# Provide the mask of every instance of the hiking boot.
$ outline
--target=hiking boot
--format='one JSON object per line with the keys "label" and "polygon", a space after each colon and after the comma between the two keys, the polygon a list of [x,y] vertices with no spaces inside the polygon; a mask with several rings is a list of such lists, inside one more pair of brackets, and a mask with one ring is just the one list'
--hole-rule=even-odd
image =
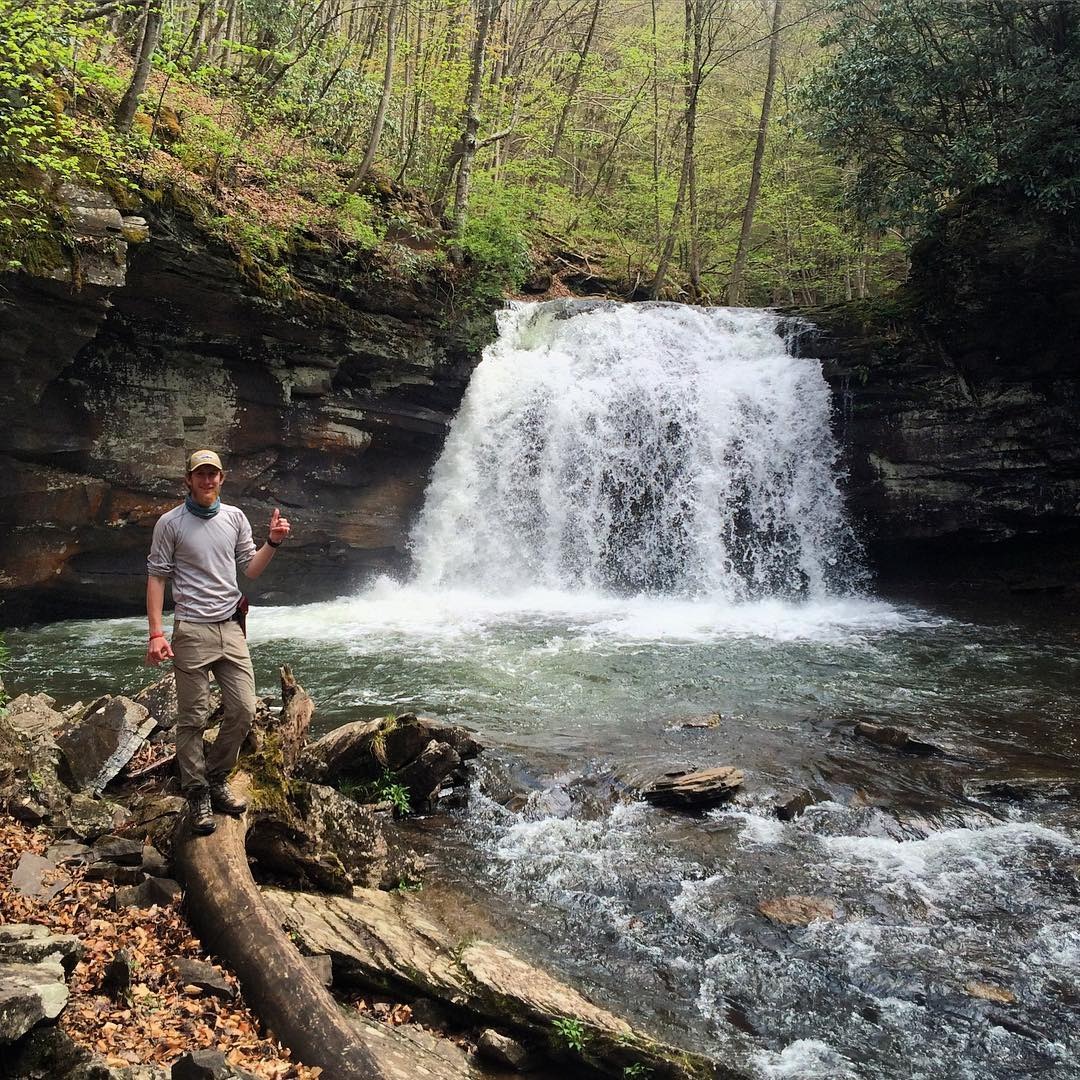
{"label": "hiking boot", "polygon": [[209,796],[213,807],[216,811],[235,816],[241,815],[247,809],[247,803],[233,794],[228,785],[223,781],[210,783]]}
{"label": "hiking boot", "polygon": [[210,794],[204,791],[189,795],[187,799],[190,825],[192,832],[198,835],[207,835],[213,832],[217,826],[213,817]]}

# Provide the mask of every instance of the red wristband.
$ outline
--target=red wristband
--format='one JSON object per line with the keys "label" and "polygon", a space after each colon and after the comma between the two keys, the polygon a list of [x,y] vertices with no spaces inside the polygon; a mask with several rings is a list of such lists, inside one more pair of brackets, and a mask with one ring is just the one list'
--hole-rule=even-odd
{"label": "red wristband", "polygon": [[156,638],[163,638],[166,636],[164,632],[156,632],[149,635],[149,640],[152,640]]}

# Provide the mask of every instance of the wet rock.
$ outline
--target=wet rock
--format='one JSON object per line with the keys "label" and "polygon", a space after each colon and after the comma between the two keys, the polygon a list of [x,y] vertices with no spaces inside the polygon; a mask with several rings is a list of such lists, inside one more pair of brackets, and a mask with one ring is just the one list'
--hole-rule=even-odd
{"label": "wet rock", "polygon": [[55,863],[44,857],[28,852],[23,852],[11,877],[11,887],[19,896],[30,897],[46,902],[56,896],[71,884],[71,877],[62,871]]}
{"label": "wet rock", "polygon": [[477,1042],[477,1052],[478,1056],[494,1065],[520,1072],[528,1070],[533,1064],[528,1050],[519,1042],[490,1028],[481,1032]]}
{"label": "wet rock", "polygon": [[448,744],[431,740],[418,756],[398,771],[396,778],[409,792],[411,805],[414,811],[430,810],[438,800],[441,790],[461,765],[461,759],[456,751]]}
{"label": "wet rock", "polygon": [[666,773],[642,791],[645,799],[654,805],[685,809],[711,806],[731,799],[744,781],[744,772],[729,765],[702,770],[679,770]]}
{"label": "wet rock", "polygon": [[252,1073],[230,1066],[224,1054],[219,1051],[202,1050],[184,1054],[172,1065],[171,1080],[256,1080]]}
{"label": "wet rock", "polygon": [[462,761],[475,757],[481,750],[480,744],[466,729],[410,714],[395,718],[382,718],[345,725],[324,736],[305,748],[298,767],[298,774],[317,783],[337,784],[344,778],[359,782],[376,780],[387,770],[394,774],[405,768],[427,749],[432,741],[449,746]]}
{"label": "wet rock", "polygon": [[964,990],[971,996],[1000,1004],[1014,1004],[1017,999],[1013,992],[1004,987],[976,980],[971,980],[965,984]]}
{"label": "wet rock", "polygon": [[224,1001],[231,1001],[235,996],[235,990],[214,966],[202,961],[186,958],[175,958],[170,965],[181,983],[194,986],[212,996]]}
{"label": "wet rock", "polygon": [[809,926],[812,922],[836,919],[838,912],[836,905],[831,901],[823,898],[806,896],[790,896],[765,900],[758,905],[758,909],[761,914],[773,921],[784,925],[795,926]]}
{"label": "wet rock", "polygon": [[775,811],[777,818],[783,821],[791,821],[802,815],[806,809],[818,801],[817,795],[809,789],[800,789],[779,795],[775,804]]}
{"label": "wet rock", "polygon": [[677,726],[683,729],[710,729],[717,728],[721,725],[723,717],[718,713],[713,713],[700,716],[692,717],[681,722]]}
{"label": "wet rock", "polygon": [[924,756],[942,754],[941,748],[929,743],[916,739],[906,730],[898,727],[874,724],[867,722],[858,722],[854,729],[855,734],[878,745],[885,746],[909,754]]}
{"label": "wet rock", "polygon": [[13,1043],[41,1022],[56,1019],[66,1004],[69,996],[63,967],[59,961],[50,959],[31,964],[0,962],[0,1046]]}
{"label": "wet rock", "polygon": [[67,975],[71,974],[84,952],[83,944],[76,935],[52,934],[47,927],[35,924],[0,924],[0,962],[14,964],[37,964],[47,960],[59,961]]}
{"label": "wet rock", "polygon": [[152,732],[156,724],[146,708],[125,697],[116,697],[92,707],[80,721],[57,738],[57,743],[63,756],[72,785],[78,791],[94,795],[100,794],[108,782],[115,777]]}
{"label": "wet rock", "polygon": [[[466,1013],[487,1022],[505,1022],[548,1042],[557,1036],[551,1021],[560,1017],[578,1020],[589,1035],[582,1056],[589,1065],[620,1076],[628,1066],[672,1078],[714,1074],[717,1064],[696,1054],[684,1054],[633,1030],[623,1019],[595,1005],[577,991],[502,948],[474,939],[463,946],[457,937],[431,919],[414,896],[357,888],[350,897],[335,897],[268,889],[263,892],[280,913],[283,924],[307,952],[331,955],[337,984],[370,986],[411,998],[417,993],[459,1013]],[[413,1019],[424,1024],[421,1002],[413,1005]]]}
{"label": "wet rock", "polygon": [[332,854],[339,859],[350,885],[376,887],[384,880],[387,872],[388,847],[379,816],[373,808],[350,799],[331,787],[295,782],[292,791],[293,801],[316,850]]}
{"label": "wet rock", "polygon": [[1039,798],[1063,801],[1080,800],[1080,776],[1035,774],[995,779],[980,779],[964,783],[964,793],[970,797],[995,800],[1022,801]]}
{"label": "wet rock", "polygon": [[126,949],[119,949],[105,967],[99,989],[100,993],[116,1001],[122,1000],[130,990],[133,978],[133,963],[131,955]]}

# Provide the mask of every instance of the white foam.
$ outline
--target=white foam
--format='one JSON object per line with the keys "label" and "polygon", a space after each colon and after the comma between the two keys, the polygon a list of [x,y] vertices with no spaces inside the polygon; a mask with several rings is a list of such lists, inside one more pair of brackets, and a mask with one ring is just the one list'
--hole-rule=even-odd
{"label": "white foam", "polygon": [[761,1075],[772,1080],[853,1080],[857,1080],[857,1075],[850,1061],[839,1052],[819,1040],[801,1039],[790,1044],[779,1052],[763,1050],[753,1054],[754,1065],[761,1070]]}

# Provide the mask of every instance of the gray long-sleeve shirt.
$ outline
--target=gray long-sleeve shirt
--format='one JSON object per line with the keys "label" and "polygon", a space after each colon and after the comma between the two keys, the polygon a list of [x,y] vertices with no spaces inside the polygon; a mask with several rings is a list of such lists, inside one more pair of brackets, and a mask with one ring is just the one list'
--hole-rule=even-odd
{"label": "gray long-sleeve shirt", "polygon": [[199,623],[221,622],[233,616],[242,594],[237,585],[236,568],[246,566],[256,552],[249,521],[238,507],[222,504],[214,517],[202,518],[190,512],[182,504],[162,515],[155,526],[147,567],[148,575],[161,578],[171,578],[176,619]]}

